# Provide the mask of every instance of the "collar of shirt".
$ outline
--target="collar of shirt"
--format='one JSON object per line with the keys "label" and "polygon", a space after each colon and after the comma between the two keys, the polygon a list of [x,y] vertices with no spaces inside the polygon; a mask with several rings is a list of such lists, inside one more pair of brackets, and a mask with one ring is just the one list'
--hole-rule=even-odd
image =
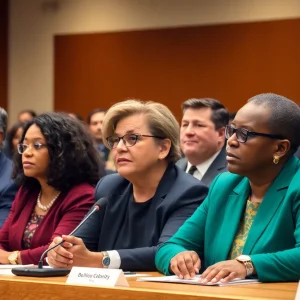
{"label": "collar of shirt", "polygon": [[[202,163],[197,165],[197,167],[196,165],[197,171],[194,172],[193,176],[198,179],[201,180],[207,171],[210,166],[221,151],[221,150],[217,152],[211,157]],[[192,165],[192,164],[188,161],[186,171],[187,173]]]}

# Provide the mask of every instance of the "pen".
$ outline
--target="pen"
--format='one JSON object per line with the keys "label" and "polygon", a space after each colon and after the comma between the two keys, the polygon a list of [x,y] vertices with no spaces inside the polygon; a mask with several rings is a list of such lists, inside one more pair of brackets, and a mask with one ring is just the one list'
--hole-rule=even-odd
{"label": "pen", "polygon": [[124,271],[124,275],[136,275],[136,272]]}

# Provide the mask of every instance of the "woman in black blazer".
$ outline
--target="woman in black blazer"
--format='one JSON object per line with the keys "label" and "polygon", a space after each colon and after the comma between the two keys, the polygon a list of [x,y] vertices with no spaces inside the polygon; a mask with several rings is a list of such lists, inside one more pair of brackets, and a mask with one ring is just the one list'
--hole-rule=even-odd
{"label": "woman in black blazer", "polygon": [[[68,267],[77,266],[119,268],[130,270],[155,270],[154,258],[158,245],[168,240],[194,211],[204,199],[207,193],[207,187],[197,180],[174,165],[180,156],[179,141],[179,125],[175,118],[167,107],[159,103],[128,100],[114,105],[107,111],[103,124],[103,140],[111,150],[118,174],[108,175],[100,181],[96,189],[96,199],[103,197],[108,198],[108,203],[90,218],[76,234],[79,238],[64,236],[65,243],[48,253],[48,262],[52,267]],[[57,243],[62,239],[58,238],[53,242]]]}

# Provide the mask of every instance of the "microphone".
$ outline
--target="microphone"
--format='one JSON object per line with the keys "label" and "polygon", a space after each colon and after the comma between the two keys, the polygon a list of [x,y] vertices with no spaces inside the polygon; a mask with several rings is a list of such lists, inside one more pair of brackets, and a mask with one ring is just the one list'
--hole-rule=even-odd
{"label": "microphone", "polygon": [[[45,251],[43,253],[41,256],[37,267],[18,268],[14,268],[11,270],[13,274],[23,276],[44,277],[63,276],[67,275],[70,273],[70,269],[62,268],[43,268],[43,262],[44,258],[47,254],[47,253],[65,242],[64,241],[63,239],[62,241],[49,248]],[[101,207],[105,206],[108,203],[107,198],[100,198],[94,205],[90,210],[88,213],[79,224],[69,235],[69,236],[74,235],[74,234],[90,217],[94,212],[99,211]]]}

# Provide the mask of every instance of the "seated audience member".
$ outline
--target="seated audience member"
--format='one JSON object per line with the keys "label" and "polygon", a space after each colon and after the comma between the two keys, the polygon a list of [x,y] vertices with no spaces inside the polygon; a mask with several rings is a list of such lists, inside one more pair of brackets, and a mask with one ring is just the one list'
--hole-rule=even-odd
{"label": "seated audience member", "polygon": [[99,170],[99,155],[93,144],[91,137],[84,125],[64,114],[48,113],[39,116],[25,126],[18,149],[20,155],[16,159],[14,171],[14,176],[21,185],[14,201],[9,215],[0,232],[0,264],[37,264],[41,255],[48,247],[54,237],[70,233],[79,223],[94,203],[94,187],[104,170]]}
{"label": "seated audience member", "polygon": [[24,123],[26,123],[33,120],[37,115],[35,111],[31,110],[27,110],[27,109],[25,110],[21,110],[23,111],[19,112],[18,117],[18,121]]}
{"label": "seated audience member", "polygon": [[6,157],[1,150],[2,149],[3,141],[5,137],[7,125],[7,114],[4,109],[0,107],[0,228],[1,228],[8,215],[17,190],[17,187],[11,178],[12,174],[13,165],[11,160]]}
{"label": "seated audience member", "polygon": [[156,255],[156,265],[158,270],[166,274],[174,273],[180,277],[189,278],[194,276],[201,268],[203,272],[201,281],[204,283],[221,281],[226,282],[235,278],[256,277],[263,282],[290,281],[298,281],[300,277],[300,196],[300,161],[293,155],[300,143],[300,111],[297,105],[285,97],[270,93],[257,95],[250,99],[246,105],[239,110],[231,125],[226,128],[228,169],[231,173],[220,174],[211,184],[208,196],[200,207],[196,211],[183,225],[171,239],[160,247]]}
{"label": "seated audience member", "polygon": [[105,146],[102,137],[102,131],[103,121],[105,114],[106,110],[98,108],[90,112],[87,118],[87,121],[88,127],[94,138],[96,144],[96,148],[97,148],[103,160],[106,161],[108,160],[109,152],[110,152],[108,148],[106,147]]}
{"label": "seated audience member", "polygon": [[228,125],[229,115],[223,104],[214,99],[206,98],[201,99],[190,99],[184,102],[182,106],[183,110],[183,116],[180,131],[180,142],[182,151],[185,157],[181,159],[177,163],[177,165],[188,173],[192,174],[196,178],[200,180],[208,186],[218,174],[227,170],[226,154],[224,146],[225,142],[225,126]]}
{"label": "seated audience member", "polygon": [[[98,183],[95,194],[97,199],[105,196],[108,200],[107,205],[91,216],[74,237],[62,237],[67,241],[48,253],[48,262],[52,267],[70,267],[74,266],[121,268],[125,270],[155,270],[154,259],[157,245],[168,240],[195,210],[207,195],[207,187],[174,165],[180,155],[179,140],[179,127],[175,118],[167,107],[161,104],[153,102],[141,102],[134,99],[114,104],[107,112],[103,124],[103,137],[112,152],[118,173],[106,176]],[[59,242],[61,238],[56,238],[54,242]]]}
{"label": "seated audience member", "polygon": [[84,122],[84,121],[81,115],[77,113],[68,113],[69,116],[79,121]]}
{"label": "seated audience member", "polygon": [[4,152],[6,155],[8,157],[12,159],[15,154],[18,153],[17,146],[19,142],[22,135],[25,124],[26,123],[18,122],[8,131],[8,136],[6,140]]}

